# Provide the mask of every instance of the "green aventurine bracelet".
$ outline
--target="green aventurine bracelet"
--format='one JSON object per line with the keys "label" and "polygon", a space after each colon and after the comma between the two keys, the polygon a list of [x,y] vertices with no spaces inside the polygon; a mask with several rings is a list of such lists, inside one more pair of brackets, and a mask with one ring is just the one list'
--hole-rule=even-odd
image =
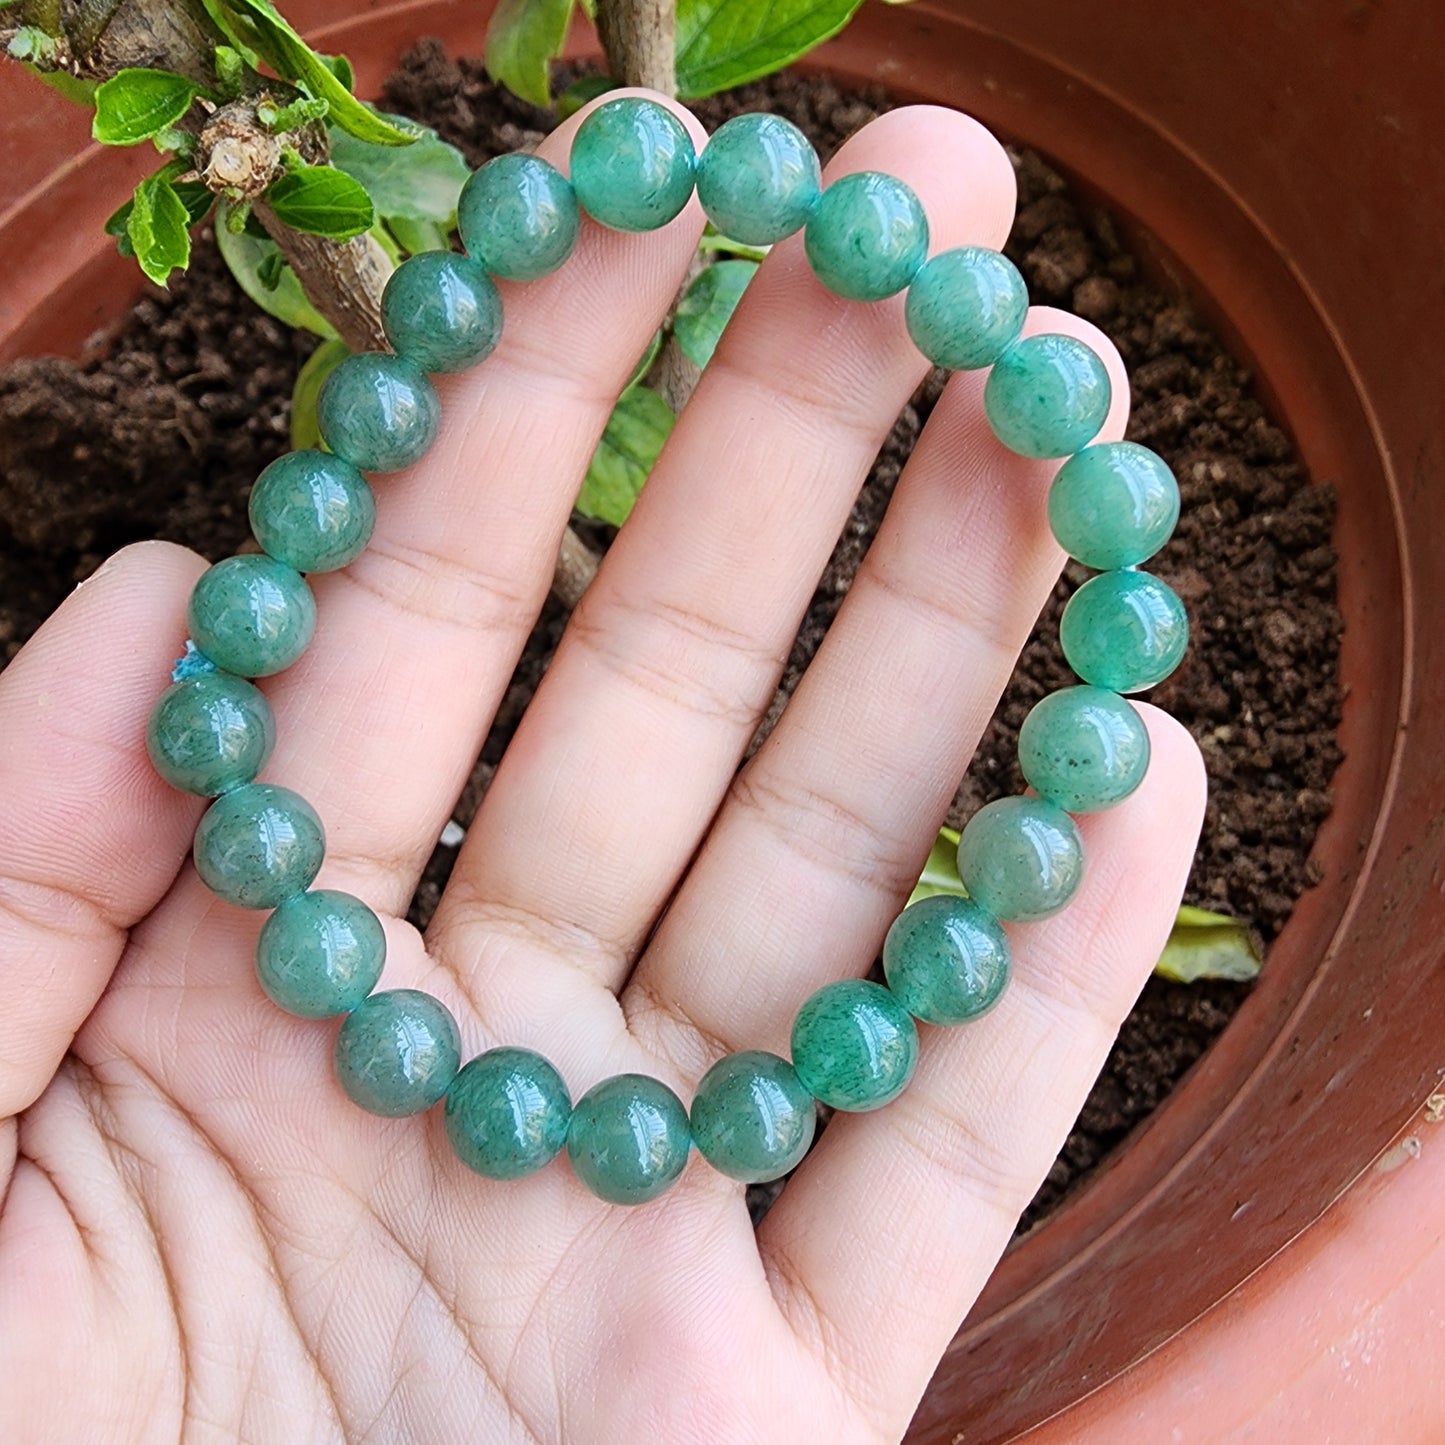
{"label": "green aventurine bracelet", "polygon": [[[226,902],[272,912],[260,935],[255,965],[262,988],[280,1007],[309,1020],[345,1015],[334,1049],[339,1085],[361,1107],[388,1118],[418,1113],[445,1099],[446,1132],[463,1163],[490,1179],[517,1179],[545,1166],[566,1146],[576,1175],[601,1199],[632,1205],[657,1197],[681,1174],[693,1143],[720,1172],[750,1183],[781,1177],[805,1155],[815,1130],[815,1100],[856,1112],[884,1106],[909,1084],[919,1053],[916,1019],[945,1027],[977,1018],[996,1002],[1010,974],[1010,945],[1000,922],[1042,920],[1067,904],[1083,876],[1082,842],[1070,815],[1111,807],[1137,788],[1148,766],[1148,733],[1124,694],[1148,688],[1172,672],[1187,645],[1184,609],[1168,586],[1137,569],[1169,536],[1178,517],[1178,489],[1165,463],[1144,448],[1125,442],[1092,444],[1111,403],[1107,370],[1089,347],[1062,334],[1020,338],[1028,303],[1022,278],[1000,253],[968,246],[927,258],[929,227],[920,202],[900,180],[874,171],[844,176],[823,190],[818,157],[797,128],[770,114],[742,115],[721,127],[698,159],[686,130],[666,108],[642,98],[603,103],[577,129],[569,180],[536,156],[510,154],[483,165],[463,190],[457,219],[467,254],[422,253],[398,267],[382,299],[386,332],[395,353],[353,355],[332,373],[318,404],[327,451],[294,451],[266,468],[252,492],[249,515],[264,555],[238,555],[214,565],[197,583],[187,611],[192,642],[150,719],[147,743],[158,772],[175,787],[215,799],[195,833],[197,873]],[[573,1102],[551,1063],[527,1049],[495,1048],[461,1066],[458,1024],[438,1000],[412,989],[373,992],[385,959],[384,931],[372,909],[346,893],[310,889],[325,853],[322,823],[308,802],[284,787],[253,781],[272,751],[275,724],[265,697],[247,679],[275,674],[298,659],[315,629],[315,604],[303,574],[342,568],[362,552],[374,528],[374,498],[362,473],[403,469],[423,457],[438,432],[440,405],[426,372],[454,372],[478,364],[498,343],[503,315],[493,276],[529,281],[563,265],[579,236],[579,207],[604,226],[633,233],[661,226],[680,213],[694,190],[718,230],[751,245],[769,245],[803,229],[808,260],[822,283],[844,298],[874,301],[907,289],[907,329],[926,358],[949,369],[990,368],[984,402],[992,431],[1010,449],[1029,458],[1067,457],[1048,496],[1049,523],[1064,550],[1099,573],[1068,602],[1060,630],[1065,656],[1084,683],[1044,698],[1019,733],[1021,769],[1035,793],[989,803],[964,828],[957,859],[969,897],[932,897],[906,908],[889,930],[882,958],[888,987],[855,978],[827,984],[801,1006],[792,1029],[792,1062],[761,1051],[726,1056],[701,1079],[690,1113],[663,1082],[639,1074],[610,1077]]]}

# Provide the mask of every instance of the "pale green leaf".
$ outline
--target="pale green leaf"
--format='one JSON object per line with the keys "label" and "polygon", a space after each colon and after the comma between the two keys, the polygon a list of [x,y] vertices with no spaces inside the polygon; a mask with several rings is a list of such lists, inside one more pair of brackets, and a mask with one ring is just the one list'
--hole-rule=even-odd
{"label": "pale green leaf", "polygon": [[658,394],[642,386],[631,386],[620,396],[591,462],[575,507],[583,514],[619,527],[624,523],[676,420],[672,411]]}
{"label": "pale green leaf", "polygon": [[768,75],[788,65],[840,31],[856,11],[862,0],[678,0],[676,16],[676,72],[678,96],[695,99]]}
{"label": "pale green leaf", "polygon": [[200,91],[200,87],[183,77],[163,71],[144,69],[124,69],[98,87],[95,96],[96,109],[92,126],[93,138],[105,145],[128,146],[141,143],[168,130],[184,116]]}
{"label": "pale green leaf", "polygon": [[[171,186],[186,211],[188,227],[195,225],[209,213],[215,197],[201,181],[177,182],[171,181]],[[130,218],[135,204],[133,199],[127,201],[107,219],[103,228],[106,233],[117,238],[120,254],[127,256],[134,254],[128,231]]]}
{"label": "pale green leaf", "polygon": [[172,271],[187,268],[190,254],[189,220],[186,207],[164,174],[157,174],[146,178],[135,188],[131,212],[126,222],[126,234],[138,263],[146,276],[158,285],[165,286]]}
{"label": "pale green leaf", "polygon": [[1262,965],[1262,958],[1246,925],[1228,916],[1184,905],[1179,911],[1174,927],[1154,971],[1159,976],[1179,983],[1190,983],[1203,979],[1250,981],[1257,977]]}
{"label": "pale green leaf", "polygon": [[365,188],[353,177],[332,166],[299,166],[275,180],[266,193],[266,200],[280,221],[298,231],[342,241],[364,233],[371,228],[374,217],[373,206]]}
{"label": "pale green leaf", "polygon": [[434,131],[417,127],[415,143],[403,150],[375,145],[334,129],[331,133],[331,164],[353,177],[365,188],[380,216],[418,221],[428,221],[449,227],[454,223],[458,197],[471,172],[459,151],[439,138]]}
{"label": "pale green leaf", "polygon": [[274,289],[268,289],[260,277],[269,256],[280,254],[274,242],[256,237],[246,232],[234,233],[226,223],[227,206],[223,205],[216,229],[217,244],[235,279],[252,301],[288,326],[308,330],[324,338],[334,339],[337,333],[308,300],[293,271],[285,266]]}
{"label": "pale green leaf", "polygon": [[929,897],[945,894],[967,897],[967,893],[957,870],[957,852],[960,836],[958,832],[944,826],[940,831],[931,849],[919,880],[908,900],[910,904]]}
{"label": "pale green leaf", "polygon": [[573,0],[500,0],[488,25],[485,41],[485,63],[489,75],[521,98],[543,108],[551,105],[550,63],[562,50],[571,16]]}
{"label": "pale green leaf", "polygon": [[706,367],[730,318],[758,267],[757,262],[735,259],[722,261],[709,266],[694,280],[678,305],[675,318],[675,333],[681,349],[691,362],[700,369]]}
{"label": "pale green leaf", "polygon": [[322,342],[311,355],[298,373],[292,396],[290,424],[290,437],[293,450],[326,449],[320,430],[317,405],[322,386],[337,366],[350,355],[349,348],[337,338]]}

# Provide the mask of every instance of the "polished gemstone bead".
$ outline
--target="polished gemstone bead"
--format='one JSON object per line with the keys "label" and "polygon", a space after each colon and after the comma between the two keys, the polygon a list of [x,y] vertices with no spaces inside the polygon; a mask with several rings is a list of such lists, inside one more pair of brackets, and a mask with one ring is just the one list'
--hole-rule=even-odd
{"label": "polished gemstone bead", "polygon": [[1117,693],[1100,687],[1078,686],[1055,691],[1036,704],[1025,718],[1018,737],[1018,757],[1024,777],[1039,795],[1071,813],[1087,813],[1109,808],[1133,793],[1146,774],[1150,753],[1149,735],[1137,711]]}
{"label": "polished gemstone bead", "polygon": [[1188,619],[1180,599],[1167,584],[1148,573],[1125,570],[1104,572],[1081,586],[1066,605],[1060,623],[1060,643],[1068,664],[1085,681],[1123,694],[1147,690],[1171,674],[1182,658],[1188,643]]}
{"label": "polished gemstone bead", "polygon": [[570,257],[580,231],[577,200],[570,182],[547,162],[535,156],[517,153],[500,156],[488,161],[466,181],[457,204],[458,226],[466,251],[490,273],[509,280],[530,281],[555,271]]}
{"label": "polished gemstone bead", "polygon": [[338,1083],[350,1099],[368,1112],[385,1117],[401,1117],[421,1113],[442,1098],[457,1073],[460,1061],[459,1031],[453,1016],[439,1000],[419,990],[397,989],[371,994],[348,1015],[337,1036],[333,1059]]}
{"label": "polished gemstone bead", "polygon": [[560,1074],[545,1057],[524,1048],[504,1047],[487,1051],[463,1066],[446,1093],[445,1122],[449,1141],[460,1160],[476,1173],[492,1179],[509,1180],[525,1177],[549,1163],[566,1143],[571,1113],[570,1095]]}
{"label": "polished gemstone bead", "polygon": [[1106,367],[1092,349],[1073,337],[1054,334],[1031,336],[1010,346],[994,364],[985,386],[985,409],[992,431],[1005,446],[1024,457],[1049,458],[1069,455],[1090,442],[1102,426],[1110,406],[1111,388]]}
{"label": "polished gemstone bead", "polygon": [[816,1128],[816,1105],[789,1062],[765,1051],[749,1051],[726,1056],[710,1068],[698,1085],[691,1111],[692,1135],[700,1151],[719,1172],[748,1184],[769,1181],[789,1173],[806,1155]]}
{"label": "polished gemstone bead", "polygon": [[295,569],[269,556],[250,554],[228,558],[208,569],[195,584],[188,606],[187,623],[198,650],[222,670],[243,677],[269,676],[296,662],[312,638],[316,621],[315,601],[306,582]]}
{"label": "polished gemstone bead", "polygon": [[882,1107],[900,1094],[913,1076],[920,1047],[915,1023],[905,1008],[887,989],[871,981],[851,979],[825,985],[804,1003],[793,1023],[791,1046],[794,1068],[805,1087],[820,1101],[838,1110],[862,1112]]}
{"label": "polished gemstone bead", "polygon": [[382,296],[382,317],[387,337],[396,352],[430,373],[451,373],[466,370],[483,360],[495,347],[502,333],[502,304],[497,288],[480,264],[469,257],[443,251],[429,251],[410,257],[391,274]]}
{"label": "polished gemstone bead", "polygon": [[368,482],[356,468],[336,455],[310,449],[287,453],[266,467],[255,482],[249,501],[249,516],[255,537],[267,554],[299,572],[327,572],[346,566],[365,550],[375,526],[375,500]]}
{"label": "polished gemstone bead", "polygon": [[625,97],[602,104],[582,121],[574,138],[571,153],[571,182],[583,210],[604,226],[624,232],[650,231],[667,223],[680,213],[693,193],[696,161],[692,140],[682,123],[664,106],[640,97]]}
{"label": "polished gemstone bead", "polygon": [[909,285],[926,258],[929,233],[926,215],[917,197],[902,181],[880,172],[858,172],[840,178],[824,190],[807,222],[804,247],[813,270],[822,283],[837,294],[852,300],[875,301],[892,295]]}
{"label": "polished gemstone bead", "polygon": [[204,884],[225,901],[247,909],[274,908],[286,899],[305,890],[314,879],[323,861],[325,840],[322,824],[313,807],[293,791],[274,785],[249,783],[224,794],[209,807],[199,823],[193,845],[194,864]]}
{"label": "polished gemstone bead", "polygon": [[1180,515],[1179,487],[1166,463],[1151,450],[1130,441],[1117,441],[1090,445],[1067,460],[1054,478],[1048,500],[1048,515],[1053,535],[1066,552],[1087,566],[1102,571],[1135,566],[1153,556],[1170,536]]}
{"label": "polished gemstone bead", "polygon": [[613,1204],[642,1204],[664,1193],[684,1170],[692,1143],[687,1114],[676,1094],[657,1079],[639,1073],[610,1077],[592,1088],[575,1105],[568,1131],[567,1150],[575,1175],[594,1195]]}
{"label": "polished gemstone bead", "polygon": [[722,234],[749,245],[770,245],[795,233],[805,224],[821,192],[821,167],[812,145],[798,128],[779,116],[761,113],[738,115],[716,130],[698,159],[697,184],[699,199],[710,221]]}
{"label": "polished gemstone bead", "polygon": [[392,473],[420,461],[435,440],[440,422],[440,400],[422,368],[406,358],[385,353],[362,353],[344,359],[327,378],[318,400],[318,418],[321,432],[330,450],[364,471]]}
{"label": "polished gemstone bead", "polygon": [[918,1019],[935,1025],[955,1025],[977,1018],[996,1004],[1010,976],[1011,953],[1008,939],[997,919],[972,899],[942,894],[919,900],[904,909],[888,930],[883,949],[883,965],[889,988],[899,1003]]}
{"label": "polished gemstone bead", "polygon": [[921,267],[909,286],[906,304],[906,320],[909,332],[920,351],[936,365],[955,371],[991,366],[1020,335],[1028,307],[1027,287],[1014,265],[999,252],[979,247],[960,247],[932,257]]}
{"label": "polished gemstone bead", "polygon": [[264,695],[248,682],[225,673],[211,671],[173,684],[163,693],[151,713],[146,738],[148,752],[159,775],[173,787],[202,796],[213,796],[253,780],[270,756],[275,742],[274,715]]}
{"label": "polished gemstone bead", "polygon": [[1037,921],[1058,912],[1069,902],[1082,880],[1084,862],[1082,841],[1070,816],[1054,804],[1041,798],[1014,796],[992,802],[975,813],[963,830],[958,850],[958,871],[970,898],[997,918],[1021,922]]}
{"label": "polished gemstone bead", "polygon": [[299,1017],[315,1019],[350,1012],[369,995],[381,976],[386,954],[385,934],[379,918],[365,903],[349,894],[332,890],[317,890],[298,894],[281,902],[263,928],[257,945],[256,971],[263,990],[278,1006]]}

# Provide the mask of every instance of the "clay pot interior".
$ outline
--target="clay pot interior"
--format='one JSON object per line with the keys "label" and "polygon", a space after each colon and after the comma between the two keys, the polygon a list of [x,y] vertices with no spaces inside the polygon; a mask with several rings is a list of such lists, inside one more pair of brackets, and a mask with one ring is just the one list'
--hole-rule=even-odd
{"label": "clay pot interior", "polygon": [[[913,1427],[917,1441],[998,1441],[1047,1418],[1180,1331],[1313,1222],[1381,1150],[1438,1079],[1436,1042],[1445,1026],[1445,973],[1431,968],[1445,848],[1445,735],[1427,722],[1445,702],[1445,640],[1424,626],[1445,584],[1445,560],[1429,540],[1445,522],[1445,488],[1429,486],[1445,451],[1429,338],[1445,331],[1445,302],[1436,271],[1445,190],[1430,172],[1434,94],[1423,65],[1411,76],[1398,58],[1439,51],[1445,14],[1318,6],[1312,15],[1252,0],[1162,10],[1148,0],[1118,0],[1106,10],[1051,0],[922,0],[903,8],[871,4],[812,64],[970,111],[1007,137],[1038,148],[1137,226],[1149,252],[1254,366],[1277,419],[1292,434],[1312,475],[1337,483],[1345,707],[1335,809],[1315,844],[1325,882],[1302,898],[1251,998],[1187,1080],[1094,1181],[1009,1252],[942,1363]],[[0,248],[8,267],[0,298],[0,362],[38,352],[80,353],[137,291],[134,265],[118,258],[100,226],[154,157],[86,147],[86,117],[9,67],[0,67]],[[287,13],[324,45],[353,57],[362,94],[373,92],[411,40],[438,34],[453,52],[478,53],[485,17],[473,0],[414,0],[353,13],[337,0],[293,0]]]}

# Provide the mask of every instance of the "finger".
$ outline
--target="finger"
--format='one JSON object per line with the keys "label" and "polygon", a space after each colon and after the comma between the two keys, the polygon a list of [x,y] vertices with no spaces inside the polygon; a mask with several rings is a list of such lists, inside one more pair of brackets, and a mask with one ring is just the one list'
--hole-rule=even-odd
{"label": "finger", "polygon": [[[637,504],[581,605],[472,827],[435,928],[499,915],[565,919],[576,965],[616,988],[691,857],[769,701],[807,602],[880,445],[927,368],[903,326],[903,296],[870,306],[840,301],[812,277],[799,236],[775,247],[750,288]],[[1015,182],[1006,155],[984,128],[956,112],[921,106],[889,113],[846,144],[828,175],[882,168],[914,188],[929,216],[933,250],[968,242],[1001,244],[1012,215]]]}
{"label": "finger", "polygon": [[[982,372],[952,378],[904,471],[882,526],[823,645],[766,744],[739,776],[696,865],[658,930],[623,1001],[636,1035],[696,1077],[723,1048],[767,1048],[787,1053],[789,1022],[803,1000],[826,981],[865,971],[920,871],[927,851],[1064,559],[1048,529],[1045,498],[1057,462],[1030,461],[1008,452],[991,434],[981,408]],[[1095,327],[1064,313],[1035,308],[1026,332],[1069,332],[1092,345],[1109,366],[1114,397],[1101,436],[1122,436],[1128,407],[1127,380],[1115,350]]]}
{"label": "finger", "polygon": [[1135,794],[1112,811],[1079,819],[1089,862],[1083,885],[1069,908],[1044,923],[1010,927],[1016,975],[995,1010],[968,1026],[945,1030],[925,1029],[920,1068],[905,1095],[876,1114],[835,1117],[819,1147],[799,1171],[763,1223],[758,1241],[780,1305],[804,1338],[827,1348],[874,1419],[888,1419],[900,1434],[937,1360],[985,1281],[1063,1142],[1122,1022],[1163,948],[1191,862],[1205,803],[1205,780],[1199,752],[1183,727],[1156,709],[1141,705],[1154,750],[1148,777]]}
{"label": "finger", "polygon": [[0,1119],[9,1119],[29,1105],[48,1084],[76,1031],[94,1006],[116,964],[128,929],[153,908],[176,877],[204,803],[164,785],[147,758],[143,724],[174,662],[177,647],[158,621],[184,609],[187,594],[205,565],[192,552],[157,542],[126,548],[73,593],[0,676],[0,963],[0,1017],[6,1021],[0,1059]]}
{"label": "finger", "polygon": [[[316,640],[302,661],[266,686],[278,716],[279,741],[270,776],[306,795],[327,821],[334,877],[383,909],[403,908],[465,781],[552,579],[559,543],[582,478],[615,401],[679,286],[704,222],[695,199],[672,224],[646,235],[622,235],[585,220],[575,253],[557,273],[525,285],[501,283],[506,326],[497,350],[472,373],[436,379],[443,403],[442,431],[428,457],[406,473],[377,480],[378,526],[368,550],[346,570],[314,579],[319,617]],[[547,137],[537,153],[565,172],[578,115]],[[679,109],[700,144],[701,126]]]}

